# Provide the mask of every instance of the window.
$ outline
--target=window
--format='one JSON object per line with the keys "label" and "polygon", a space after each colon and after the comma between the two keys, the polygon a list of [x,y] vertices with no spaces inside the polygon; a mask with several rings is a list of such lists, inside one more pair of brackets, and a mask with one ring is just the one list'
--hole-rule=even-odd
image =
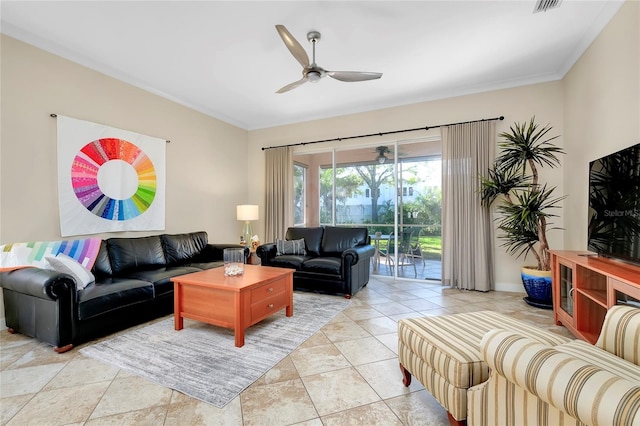
{"label": "window", "polygon": [[366,198],[370,198],[370,188],[366,188],[365,191],[365,196]]}
{"label": "window", "polygon": [[307,166],[298,163],[294,163],[293,169],[294,173],[294,225],[299,226],[304,226],[306,222],[306,194]]}

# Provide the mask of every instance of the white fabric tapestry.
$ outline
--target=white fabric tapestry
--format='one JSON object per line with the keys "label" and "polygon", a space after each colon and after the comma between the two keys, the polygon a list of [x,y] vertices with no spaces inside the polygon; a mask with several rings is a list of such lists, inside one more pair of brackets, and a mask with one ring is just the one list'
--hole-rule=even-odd
{"label": "white fabric tapestry", "polygon": [[166,141],[161,139],[103,125],[63,116],[57,116],[58,182],[61,236],[83,235],[119,231],[165,230],[165,163]]}

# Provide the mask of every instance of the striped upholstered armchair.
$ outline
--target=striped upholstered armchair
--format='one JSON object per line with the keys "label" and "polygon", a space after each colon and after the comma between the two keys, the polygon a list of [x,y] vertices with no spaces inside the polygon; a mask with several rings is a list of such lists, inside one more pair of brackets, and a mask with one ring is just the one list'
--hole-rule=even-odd
{"label": "striped upholstered armchair", "polygon": [[484,335],[480,347],[481,356],[489,366],[491,372],[488,381],[468,389],[468,425],[607,425],[640,425],[640,309],[626,306],[615,306],[608,310],[598,342],[594,345],[577,340],[552,347],[538,342],[513,331],[495,329]]}

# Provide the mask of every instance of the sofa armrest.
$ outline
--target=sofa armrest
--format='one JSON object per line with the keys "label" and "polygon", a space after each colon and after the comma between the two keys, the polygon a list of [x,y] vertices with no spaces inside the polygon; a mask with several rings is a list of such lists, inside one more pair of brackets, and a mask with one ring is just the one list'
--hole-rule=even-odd
{"label": "sofa armrest", "polygon": [[372,257],[375,252],[375,248],[370,245],[360,245],[343,251],[342,256],[343,262],[347,262],[349,266],[357,264],[361,259],[366,260]]}
{"label": "sofa armrest", "polygon": [[47,300],[55,301],[71,291],[75,292],[76,284],[74,279],[70,275],[50,270],[33,267],[28,267],[6,272],[0,273],[0,287],[20,293]]}
{"label": "sofa armrest", "polygon": [[245,261],[249,258],[250,254],[250,250],[248,247],[238,244],[212,243],[208,243],[204,248],[201,254],[201,261],[205,262],[222,261],[223,259],[223,253],[224,249],[229,248],[244,248]]}
{"label": "sofa armrest", "polygon": [[276,243],[267,243],[261,245],[257,247],[256,252],[257,256],[261,259],[262,265],[269,266],[270,262],[277,254],[277,250]]}
{"label": "sofa armrest", "polygon": [[515,332],[503,330],[490,330],[483,338],[480,345],[480,354],[494,374],[498,374],[545,402],[586,424],[593,425],[637,425],[640,420],[640,384],[623,378],[569,354],[563,353]]}
{"label": "sofa armrest", "polygon": [[607,311],[600,334],[595,346],[637,365],[640,364],[640,309],[630,306],[618,305],[612,307]]}

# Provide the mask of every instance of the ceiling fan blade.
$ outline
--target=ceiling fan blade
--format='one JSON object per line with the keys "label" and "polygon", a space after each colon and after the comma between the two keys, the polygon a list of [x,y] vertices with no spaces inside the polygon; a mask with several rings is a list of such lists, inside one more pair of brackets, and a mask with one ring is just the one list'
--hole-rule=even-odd
{"label": "ceiling fan blade", "polygon": [[283,87],[276,92],[278,94],[286,92],[298,87],[299,86],[307,82],[307,78],[302,78],[302,79],[295,82],[289,84]]}
{"label": "ceiling fan blade", "polygon": [[289,50],[296,59],[302,66],[303,68],[309,66],[309,59],[307,54],[303,47],[299,43],[283,25],[276,25],[276,28],[280,36]]}
{"label": "ceiling fan blade", "polygon": [[372,80],[381,78],[382,73],[368,72],[341,71],[340,71],[327,71],[326,74],[335,79],[346,82],[356,82],[361,81]]}

